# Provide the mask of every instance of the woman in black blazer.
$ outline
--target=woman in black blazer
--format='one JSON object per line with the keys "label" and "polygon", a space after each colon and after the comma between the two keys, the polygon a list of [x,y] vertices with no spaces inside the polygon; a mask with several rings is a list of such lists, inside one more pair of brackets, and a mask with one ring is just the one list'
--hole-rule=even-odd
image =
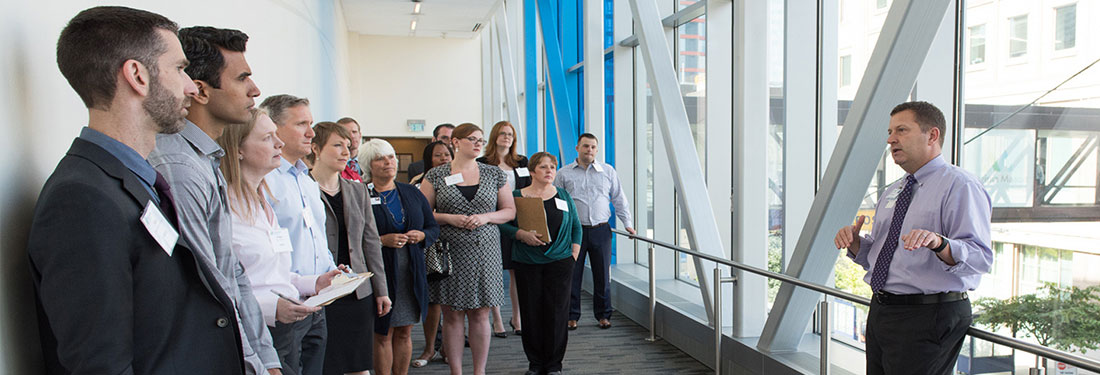
{"label": "woman in black blazer", "polygon": [[[499,121],[492,128],[484,156],[476,160],[479,162],[496,166],[503,170],[512,190],[518,190],[531,185],[531,179],[528,167],[528,160],[525,156],[516,154],[517,135],[514,126],[507,121]],[[509,287],[511,304],[513,308],[510,323],[514,334],[519,336],[522,332],[518,296],[515,280],[514,265],[511,254],[512,250],[512,240],[506,236],[501,235],[501,244],[503,269],[508,270],[510,283]],[[507,337],[502,321],[499,307],[493,307],[492,313],[494,322],[494,336],[502,338]]]}
{"label": "woman in black blazer", "polygon": [[424,250],[438,239],[440,229],[434,218],[432,209],[419,189],[409,184],[395,182],[398,167],[394,149],[388,142],[375,138],[361,146],[360,159],[363,163],[364,176],[371,198],[371,203],[383,248],[383,261],[386,271],[387,284],[393,305],[391,313],[376,320],[374,349],[375,369],[378,374],[407,374],[410,365],[412,352],[411,332],[413,325],[423,320],[428,310],[428,290],[424,257]]}

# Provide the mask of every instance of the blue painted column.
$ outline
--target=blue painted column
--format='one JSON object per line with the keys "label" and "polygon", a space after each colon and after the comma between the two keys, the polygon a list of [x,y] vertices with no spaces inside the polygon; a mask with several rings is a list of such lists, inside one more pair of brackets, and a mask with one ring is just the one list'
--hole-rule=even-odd
{"label": "blue painted column", "polygon": [[539,146],[539,139],[541,135],[538,130],[539,119],[538,112],[538,85],[539,77],[537,71],[538,57],[536,28],[537,18],[536,4],[535,0],[524,0],[524,23],[524,98],[526,109],[525,115],[526,119],[526,148],[529,154],[542,150]]}
{"label": "blue painted column", "polygon": [[[556,113],[554,127],[556,136],[553,143],[556,145],[569,144],[577,139],[576,114],[569,90],[565,72],[566,68],[563,63],[562,48],[555,25],[558,25],[555,8],[550,4],[550,0],[537,0],[538,8],[538,14],[542,32],[547,62],[545,68],[550,88],[549,92],[555,107],[553,112],[548,108],[549,113]],[[574,147],[561,147],[558,151],[560,160],[563,165],[573,161],[577,155]],[[547,134],[551,130],[549,125],[551,116],[547,116]],[[547,139],[547,145],[550,150],[551,139]]]}

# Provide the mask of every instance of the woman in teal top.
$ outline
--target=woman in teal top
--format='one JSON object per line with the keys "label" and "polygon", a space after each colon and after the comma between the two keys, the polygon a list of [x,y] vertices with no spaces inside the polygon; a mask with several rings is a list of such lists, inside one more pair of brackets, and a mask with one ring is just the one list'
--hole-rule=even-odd
{"label": "woman in teal top", "polygon": [[579,251],[582,237],[582,229],[572,198],[565,190],[552,186],[557,170],[557,159],[547,152],[538,152],[530,158],[531,186],[512,192],[515,197],[537,197],[543,201],[550,237],[550,242],[542,242],[534,231],[518,229],[516,220],[500,225],[501,232],[514,240],[512,250],[516,281],[519,296],[521,319],[524,323],[523,346],[529,361],[528,375],[561,373],[568,333],[567,326],[572,271]]}

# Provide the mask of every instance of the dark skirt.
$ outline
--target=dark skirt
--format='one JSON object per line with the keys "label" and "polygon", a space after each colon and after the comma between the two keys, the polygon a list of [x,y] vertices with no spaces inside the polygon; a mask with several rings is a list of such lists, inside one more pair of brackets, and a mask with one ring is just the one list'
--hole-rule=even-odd
{"label": "dark skirt", "polygon": [[324,375],[350,373],[373,369],[373,332],[374,322],[377,312],[375,299],[373,295],[360,299],[355,298],[357,294],[353,293],[335,301],[325,308],[327,321],[328,335],[324,366]]}

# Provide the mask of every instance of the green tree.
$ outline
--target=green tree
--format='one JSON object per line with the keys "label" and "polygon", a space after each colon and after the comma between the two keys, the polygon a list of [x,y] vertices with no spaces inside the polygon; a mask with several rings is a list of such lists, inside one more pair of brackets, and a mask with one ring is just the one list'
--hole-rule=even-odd
{"label": "green tree", "polygon": [[1100,347],[1100,286],[1081,288],[1071,286],[1063,287],[1048,282],[1035,293],[1023,295],[1001,300],[992,298],[982,298],[974,302],[978,311],[976,322],[994,327],[1006,327],[1012,331],[1013,337],[1022,331],[1042,345],[1066,351],[1078,351],[1083,353],[1088,350],[1094,350]]}

